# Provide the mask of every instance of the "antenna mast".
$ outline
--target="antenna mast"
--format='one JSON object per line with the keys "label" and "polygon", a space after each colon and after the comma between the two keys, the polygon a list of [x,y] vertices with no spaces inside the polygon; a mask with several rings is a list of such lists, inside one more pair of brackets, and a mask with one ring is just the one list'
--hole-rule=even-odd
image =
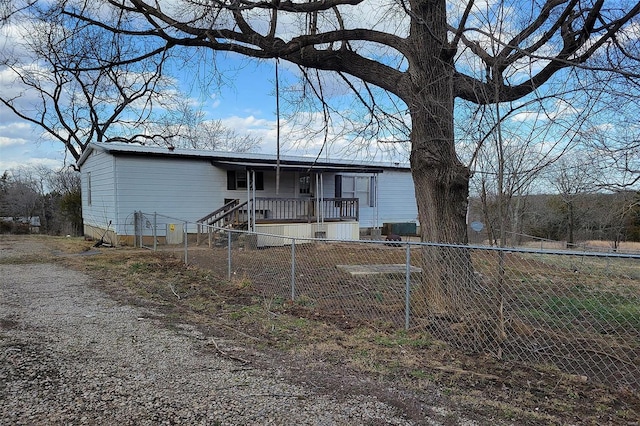
{"label": "antenna mast", "polygon": [[277,118],[276,129],[276,141],[277,145],[276,160],[276,194],[279,195],[280,179],[280,118],[279,95],[279,82],[278,65],[280,59],[276,58],[275,71],[275,77],[276,99],[276,114]]}

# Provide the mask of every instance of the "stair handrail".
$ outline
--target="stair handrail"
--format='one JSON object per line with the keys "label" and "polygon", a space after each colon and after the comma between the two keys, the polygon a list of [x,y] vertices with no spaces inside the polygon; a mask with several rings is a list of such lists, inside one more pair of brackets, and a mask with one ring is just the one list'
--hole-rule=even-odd
{"label": "stair handrail", "polygon": [[[213,221],[206,224],[212,225],[222,220],[236,212],[248,204],[247,200],[244,202],[236,205],[232,208],[224,212],[224,214],[223,214],[218,217]],[[197,222],[201,223],[205,221],[204,220],[207,220],[216,215],[212,214],[209,214],[203,221],[202,219]],[[213,213],[219,213],[225,210],[222,208],[220,209]]]}
{"label": "stair handrail", "polygon": [[227,203],[223,206],[209,214],[198,220],[197,221],[198,223],[202,223],[215,216],[222,212],[224,212],[233,207],[239,203],[239,200],[235,199]]}

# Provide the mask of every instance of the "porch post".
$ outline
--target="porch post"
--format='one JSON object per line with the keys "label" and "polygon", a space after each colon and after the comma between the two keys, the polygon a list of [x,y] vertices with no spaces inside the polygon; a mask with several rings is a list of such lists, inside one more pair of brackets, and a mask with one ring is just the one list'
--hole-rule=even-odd
{"label": "porch post", "polygon": [[247,179],[247,219],[248,231],[255,232],[256,216],[256,192],[255,175],[255,171],[247,169],[246,173]]}
{"label": "porch post", "polygon": [[251,199],[251,189],[250,172],[247,168],[246,172],[247,188],[247,221],[248,231],[252,231],[251,219],[251,212],[252,214],[251,207],[252,204]]}
{"label": "porch post", "polygon": [[320,223],[324,223],[325,216],[324,207],[324,192],[323,177],[323,173],[319,173],[319,182],[320,186],[319,195],[319,211]]}
{"label": "porch post", "polygon": [[374,175],[374,204],[374,214],[375,218],[374,229],[378,229],[379,227],[379,208],[378,187],[378,173],[377,173],[375,174]]}
{"label": "porch post", "polygon": [[315,176],[315,184],[316,188],[315,193],[316,194],[315,199],[315,203],[317,230],[319,230],[319,226],[321,222],[321,217],[322,213],[320,210],[320,199],[321,195],[320,188],[320,175],[316,173]]}
{"label": "porch post", "polygon": [[256,233],[256,193],[255,174],[255,170],[251,170],[251,179],[252,197],[252,201],[251,205],[252,211],[252,231]]}

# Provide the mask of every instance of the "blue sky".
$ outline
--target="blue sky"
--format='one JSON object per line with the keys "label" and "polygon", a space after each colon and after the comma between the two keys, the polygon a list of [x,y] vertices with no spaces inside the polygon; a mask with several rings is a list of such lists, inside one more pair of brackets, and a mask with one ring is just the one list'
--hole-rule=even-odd
{"label": "blue sky", "polygon": [[[233,72],[235,83],[217,88],[210,94],[190,93],[195,99],[209,96],[203,104],[208,118],[222,120],[228,127],[232,127],[241,132],[247,131],[256,133],[263,138],[263,146],[259,152],[271,152],[275,146],[275,139],[271,136],[276,127],[275,112],[276,108],[273,69],[269,64],[253,64]],[[54,168],[63,166],[65,158],[63,143],[42,137],[41,129],[18,117],[2,104],[0,110],[0,172],[24,165],[44,165]],[[197,86],[188,72],[178,76],[185,92],[192,87]],[[11,85],[7,78],[0,78],[0,90],[9,90]],[[68,156],[67,164],[73,160]]]}
{"label": "blue sky", "polygon": [[[212,64],[203,61],[202,57],[211,58],[211,54],[192,53],[189,59],[174,63],[172,68],[188,97],[201,104],[207,119],[222,120],[223,125],[240,133],[250,133],[263,141],[259,152],[276,153],[276,113],[274,60],[258,61],[228,54],[219,54],[216,58],[218,68],[222,69],[228,84],[207,93],[199,93],[198,79],[211,72]],[[0,173],[5,170],[31,164],[42,164],[54,168],[62,167],[65,160],[63,143],[49,141],[38,128],[18,118],[4,106],[0,106]],[[283,154],[316,156],[324,143],[324,135],[319,131],[313,136],[297,134],[287,122],[282,122],[280,129]],[[0,49],[13,49],[27,39],[29,34],[28,23],[22,25],[17,18],[12,25],[4,25],[0,32]],[[339,158],[352,157],[356,154],[354,148],[351,153],[337,148],[348,146],[350,141],[336,130],[327,136],[331,142],[330,149],[323,149],[323,156]],[[358,14],[358,21],[361,25],[363,16],[382,29],[388,24],[382,9],[376,6],[378,0],[373,0],[366,15]],[[338,99],[338,110],[343,112],[347,101],[341,104],[344,89],[335,83],[337,79],[327,78],[323,95]],[[299,115],[310,123],[307,129],[318,130],[323,126],[322,113],[311,112]],[[0,68],[0,90],[5,94],[18,89],[11,87],[12,78]],[[298,71],[290,64],[281,61],[280,74],[284,81],[293,74],[288,71]],[[386,159],[373,156],[379,154],[374,145],[374,150],[364,149],[359,156],[369,159]],[[336,129],[348,122],[335,114],[334,122]],[[28,34],[21,36],[21,30]],[[67,158],[67,165],[73,158]]]}
{"label": "blue sky", "polygon": [[[205,113],[205,119],[220,120],[227,127],[241,134],[249,133],[260,138],[262,142],[257,152],[276,153],[276,126],[275,61],[260,61],[239,57],[218,55],[216,67],[225,75],[226,83],[218,87],[211,86],[209,92],[202,92],[200,81],[211,70],[206,62],[181,70],[174,76],[180,83],[180,89],[192,102]],[[37,126],[19,118],[4,106],[0,104],[0,171],[31,165],[44,165],[56,169],[74,163],[71,156],[66,157],[62,142],[54,141]],[[302,136],[284,120],[285,113],[283,111],[280,132],[282,155],[298,155],[317,156],[324,142],[323,134],[319,133],[312,137]],[[352,153],[347,154],[341,149],[350,142],[336,132],[329,150],[325,147],[322,152],[323,157],[340,158],[350,157]],[[281,62],[279,68],[281,88],[285,88],[292,80],[292,65]],[[0,72],[0,90],[10,90],[10,80]],[[313,121],[307,128],[322,127],[321,114],[309,116]],[[379,154],[374,151],[367,153],[365,149],[361,157],[385,160],[389,157],[371,157]],[[324,90],[331,92],[331,79]],[[281,98],[281,111],[287,107]],[[335,124],[340,117],[334,117]],[[340,97],[339,93],[333,99]]]}

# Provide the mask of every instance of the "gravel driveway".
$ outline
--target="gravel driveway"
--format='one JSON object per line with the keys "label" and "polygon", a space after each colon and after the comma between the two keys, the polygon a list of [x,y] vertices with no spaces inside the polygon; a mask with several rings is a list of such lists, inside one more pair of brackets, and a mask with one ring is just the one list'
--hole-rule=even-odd
{"label": "gravel driveway", "polygon": [[[277,370],[257,369],[221,355],[212,346],[242,344],[237,342],[211,341],[187,325],[171,329],[161,326],[156,313],[120,304],[92,287],[88,276],[55,264],[5,264],[0,265],[0,425],[35,424],[168,424],[246,425],[253,424],[303,425],[382,424],[400,425],[411,424],[399,409],[372,396],[355,395],[336,397],[308,386],[294,384]],[[24,248],[21,242],[2,241],[0,257],[14,256]]]}

